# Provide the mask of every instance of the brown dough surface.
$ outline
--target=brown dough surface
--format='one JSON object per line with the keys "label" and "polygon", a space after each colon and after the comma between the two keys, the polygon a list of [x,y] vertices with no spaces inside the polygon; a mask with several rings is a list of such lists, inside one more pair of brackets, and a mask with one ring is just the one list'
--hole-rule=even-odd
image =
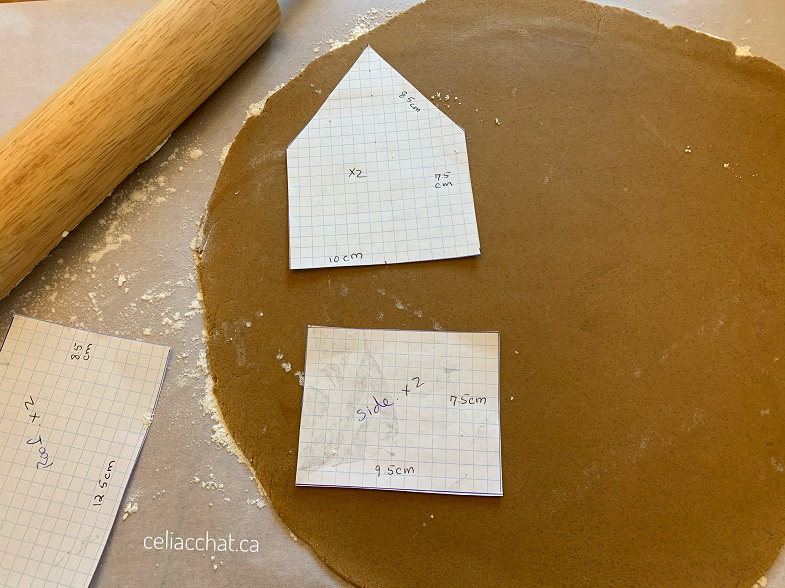
{"label": "brown dough surface", "polygon": [[[459,0],[428,0],[353,43],[318,59],[267,102],[264,112],[248,121],[231,149],[211,201],[204,225],[200,270],[209,332],[209,357],[224,418],[284,521],[339,573],[362,587],[498,586],[749,586],[766,571],[785,541],[785,94],[785,72],[763,59],[735,56],[733,45],[679,27],[671,28],[626,11],[571,0],[466,2]],[[295,372],[303,369],[307,324],[371,328],[430,329],[501,332],[503,498],[464,497],[349,489],[297,488],[294,483],[302,390]],[[452,96],[435,103],[466,131],[482,250],[478,258],[386,266],[289,271],[285,148],[316,111],[368,42],[425,95]]]}

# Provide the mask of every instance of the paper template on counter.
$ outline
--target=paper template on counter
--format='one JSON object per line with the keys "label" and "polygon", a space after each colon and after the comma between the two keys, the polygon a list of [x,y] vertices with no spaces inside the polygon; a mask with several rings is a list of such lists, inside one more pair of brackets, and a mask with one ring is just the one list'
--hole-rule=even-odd
{"label": "paper template on counter", "polygon": [[400,263],[480,255],[480,249],[464,131],[452,121],[368,46],[313,118],[287,149],[291,269]]}
{"label": "paper template on counter", "polygon": [[296,485],[348,487],[457,494],[502,495],[499,401],[499,333],[372,330],[325,327],[308,327],[305,376],[296,479]]}
{"label": "paper template on counter", "polygon": [[0,521],[0,584],[10,586],[88,586],[92,577],[114,521],[131,472],[145,439],[169,359],[169,348],[80,330],[16,315],[0,350]]}

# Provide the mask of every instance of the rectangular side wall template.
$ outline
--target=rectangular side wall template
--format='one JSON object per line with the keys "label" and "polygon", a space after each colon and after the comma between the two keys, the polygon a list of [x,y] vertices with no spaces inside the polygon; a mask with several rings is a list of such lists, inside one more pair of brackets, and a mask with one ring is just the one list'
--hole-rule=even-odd
{"label": "rectangular side wall template", "polygon": [[324,327],[308,327],[305,382],[296,479],[297,485],[334,486],[457,494],[502,495],[499,405],[499,334],[420,331],[371,330]]}

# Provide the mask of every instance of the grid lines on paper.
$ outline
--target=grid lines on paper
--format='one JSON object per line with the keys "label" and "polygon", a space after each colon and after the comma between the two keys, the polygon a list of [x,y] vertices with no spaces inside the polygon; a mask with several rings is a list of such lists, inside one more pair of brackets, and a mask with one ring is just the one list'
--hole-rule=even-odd
{"label": "grid lines on paper", "polygon": [[[153,411],[169,356],[169,348],[80,330],[19,316],[14,319],[0,351],[0,469],[6,473],[0,480],[0,568],[9,575],[0,579],[13,585],[58,586],[86,586],[91,579],[116,514],[132,468],[147,432],[143,417]],[[35,449],[41,447],[51,459],[51,465],[41,469],[37,463]],[[105,491],[98,485],[110,462],[114,462]],[[97,493],[104,493],[98,508],[92,505]]]}
{"label": "grid lines on paper", "polygon": [[480,251],[464,132],[377,54],[369,46],[287,150],[290,239],[290,268],[295,269],[322,267],[398,263],[478,255]]}
{"label": "grid lines on paper", "polygon": [[296,481],[298,485],[333,486],[461,494],[502,495],[499,412],[499,333],[469,333],[352,329],[328,327],[309,327],[306,354],[306,365]]}

